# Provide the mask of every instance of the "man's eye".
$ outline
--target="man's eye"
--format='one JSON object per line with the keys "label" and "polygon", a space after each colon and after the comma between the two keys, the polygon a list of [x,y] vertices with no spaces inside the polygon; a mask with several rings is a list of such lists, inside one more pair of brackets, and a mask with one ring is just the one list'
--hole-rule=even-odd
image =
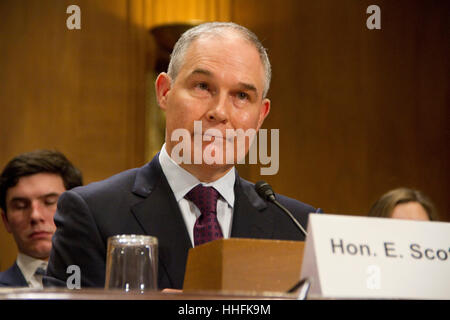
{"label": "man's eye", "polygon": [[237,98],[241,100],[247,100],[249,99],[249,95],[247,93],[243,92],[239,92],[238,94],[237,92]]}
{"label": "man's eye", "polygon": [[56,202],[56,200],[46,200],[45,203],[45,205],[50,206],[50,205],[54,205]]}
{"label": "man's eye", "polygon": [[51,198],[46,198],[44,202],[44,203],[46,206],[50,206],[56,204],[56,203],[58,199],[57,197],[49,197]]}
{"label": "man's eye", "polygon": [[202,90],[208,90],[209,88],[208,84],[204,82],[201,82],[197,84],[196,87]]}
{"label": "man's eye", "polygon": [[29,203],[26,201],[14,201],[12,205],[13,209],[20,210],[26,209],[27,208]]}

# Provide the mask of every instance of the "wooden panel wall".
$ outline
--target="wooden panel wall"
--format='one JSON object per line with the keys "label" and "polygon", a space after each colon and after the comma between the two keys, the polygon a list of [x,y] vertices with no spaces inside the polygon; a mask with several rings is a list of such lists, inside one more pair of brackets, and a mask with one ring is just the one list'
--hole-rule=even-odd
{"label": "wooden panel wall", "polygon": [[[333,1],[329,0],[307,1],[286,0],[277,2],[267,0],[243,1],[235,0],[232,13],[233,20],[255,30],[268,49],[273,68],[273,80],[269,95],[272,101],[272,110],[265,124],[265,128],[280,128],[280,172],[274,176],[259,176],[259,167],[249,167],[246,176],[254,181],[265,179],[274,186],[275,190],[320,207],[326,212],[365,215],[374,201],[386,191],[401,186],[416,188],[428,194],[437,206],[444,221],[450,221],[450,170],[449,57],[449,3],[444,1],[355,1],[351,0]],[[366,27],[366,7],[375,3],[381,7],[381,30],[370,31]]]}
{"label": "wooden panel wall", "polygon": [[[40,148],[58,149],[67,155],[70,160],[83,171],[85,183],[102,179],[129,168],[144,164],[144,123],[145,87],[145,59],[148,31],[143,26],[146,1],[91,1],[69,1],[39,0],[27,1],[5,0],[0,2],[0,165],[1,169],[15,154]],[[9,266],[15,258],[16,250],[12,239],[2,226],[0,230],[0,271]],[[66,26],[66,7],[75,3],[81,7],[81,30],[68,30]]]}
{"label": "wooden panel wall", "polygon": [[[240,173],[251,180],[266,179],[279,192],[323,208],[326,212],[366,214],[373,202],[385,191],[400,186],[417,188],[428,194],[437,205],[443,220],[450,221],[450,173],[449,74],[448,15],[450,3],[443,1],[386,1],[322,0],[312,1],[232,0],[229,8],[232,20],[247,26],[257,33],[268,49],[273,66],[273,81],[269,96],[272,101],[272,111],[264,127],[280,129],[280,170],[276,176],[259,176],[259,166],[244,166]],[[148,30],[153,14],[151,0],[28,0],[2,0],[0,8],[0,167],[16,154],[38,148],[56,148],[63,152],[83,171],[86,183],[105,178],[117,172],[143,164],[145,157],[145,95],[153,86],[146,87],[146,70],[151,66],[152,54]],[[10,265],[16,254],[12,239],[0,227],[0,271]],[[366,6],[376,3],[382,9],[382,30],[371,31],[366,28]],[[82,29],[71,31],[66,28],[66,7],[78,3],[82,12]]]}

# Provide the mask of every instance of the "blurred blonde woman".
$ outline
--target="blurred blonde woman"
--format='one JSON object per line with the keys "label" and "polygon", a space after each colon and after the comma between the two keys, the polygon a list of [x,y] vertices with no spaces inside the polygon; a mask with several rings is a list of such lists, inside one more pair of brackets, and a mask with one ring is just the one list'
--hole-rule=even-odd
{"label": "blurred blonde woman", "polygon": [[422,193],[420,191],[406,188],[398,188],[385,193],[379,200],[374,203],[369,213],[369,216],[376,217],[384,217],[398,219],[404,219],[428,221],[437,221],[438,219],[437,213],[433,204],[429,198]]}

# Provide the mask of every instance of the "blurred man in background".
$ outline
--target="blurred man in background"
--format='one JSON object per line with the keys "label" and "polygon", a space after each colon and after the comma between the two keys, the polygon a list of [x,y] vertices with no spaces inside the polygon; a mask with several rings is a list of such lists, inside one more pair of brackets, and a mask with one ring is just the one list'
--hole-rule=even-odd
{"label": "blurred man in background", "polygon": [[72,165],[70,161],[60,152],[45,150],[39,150],[21,154],[11,160],[6,166],[0,176],[0,204],[2,220],[7,231],[13,235],[19,252],[15,263],[5,272],[0,273],[0,286],[42,288],[42,278],[46,268],[51,249],[51,239],[56,229],[53,219],[56,209],[57,201],[61,193],[74,187],[82,185],[82,176],[80,171]]}

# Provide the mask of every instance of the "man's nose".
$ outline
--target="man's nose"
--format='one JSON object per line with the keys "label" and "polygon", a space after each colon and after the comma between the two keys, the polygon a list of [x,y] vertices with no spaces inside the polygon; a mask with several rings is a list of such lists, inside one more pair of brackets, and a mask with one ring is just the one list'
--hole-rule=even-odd
{"label": "man's nose", "polygon": [[213,122],[217,122],[225,124],[228,122],[229,103],[228,98],[226,94],[222,94],[217,96],[217,99],[214,99],[213,103],[210,109],[208,110],[207,115],[207,120]]}
{"label": "man's nose", "polygon": [[38,201],[33,201],[31,205],[31,209],[30,218],[32,224],[34,224],[40,222],[44,220],[45,209],[43,205]]}

